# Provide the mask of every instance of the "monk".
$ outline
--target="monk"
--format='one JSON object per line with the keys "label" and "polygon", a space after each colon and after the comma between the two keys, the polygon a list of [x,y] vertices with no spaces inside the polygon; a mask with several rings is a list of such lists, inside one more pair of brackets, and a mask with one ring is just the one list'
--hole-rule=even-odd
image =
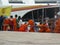
{"label": "monk", "polygon": [[7,31],[7,28],[9,24],[9,19],[7,17],[5,20],[4,18],[3,25],[3,30],[6,31]]}
{"label": "monk", "polygon": [[44,24],[40,24],[40,28],[39,32],[51,32],[49,28],[45,22]]}
{"label": "monk", "polygon": [[35,32],[34,29],[34,25],[31,25],[30,28],[29,32]]}
{"label": "monk", "polygon": [[30,28],[29,32],[35,32],[34,29],[34,21],[32,19],[28,21],[29,26],[30,24]]}
{"label": "monk", "polygon": [[34,25],[34,22],[31,18],[28,22],[29,25]]}
{"label": "monk", "polygon": [[56,19],[56,23],[54,31],[56,33],[60,33],[60,17],[57,21]]}
{"label": "monk", "polygon": [[13,27],[14,31],[18,31],[17,28],[16,18],[13,18]]}
{"label": "monk", "polygon": [[38,26],[39,27],[39,31],[37,32],[43,32],[43,26],[42,28],[43,24],[40,23]]}
{"label": "monk", "polygon": [[19,29],[20,32],[27,32],[28,31],[27,28],[28,24],[26,23],[24,24],[22,24]]}
{"label": "monk", "polygon": [[18,31],[17,26],[17,15],[16,13],[15,18],[13,18],[13,25],[14,31]]}
{"label": "monk", "polygon": [[14,25],[13,20],[13,16],[10,16],[9,21],[10,30],[8,31],[13,31],[13,25],[14,27],[13,23]]}

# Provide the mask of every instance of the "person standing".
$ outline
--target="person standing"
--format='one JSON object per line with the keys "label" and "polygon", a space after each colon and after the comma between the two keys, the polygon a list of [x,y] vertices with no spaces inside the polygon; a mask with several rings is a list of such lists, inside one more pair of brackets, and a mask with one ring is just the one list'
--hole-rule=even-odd
{"label": "person standing", "polygon": [[3,22],[3,30],[6,31],[7,31],[7,28],[9,24],[9,19],[7,18],[5,18]]}
{"label": "person standing", "polygon": [[18,26],[20,27],[22,24],[22,19],[19,15],[18,20]]}
{"label": "person standing", "polygon": [[13,16],[10,16],[9,21],[10,30],[7,31],[14,31],[13,26],[14,26],[13,23],[14,25],[13,20]]}
{"label": "person standing", "polygon": [[17,18],[18,16],[16,14],[14,19],[13,17],[13,27],[14,31],[18,31],[17,28]]}
{"label": "person standing", "polygon": [[4,31],[2,29],[4,18],[2,14],[0,17],[0,31]]}

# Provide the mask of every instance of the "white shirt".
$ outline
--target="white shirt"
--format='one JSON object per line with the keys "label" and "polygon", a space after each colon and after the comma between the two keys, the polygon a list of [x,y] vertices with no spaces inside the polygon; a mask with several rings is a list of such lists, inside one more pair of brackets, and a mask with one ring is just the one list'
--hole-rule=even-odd
{"label": "white shirt", "polygon": [[22,22],[21,18],[18,24],[20,25],[18,26],[21,26]]}

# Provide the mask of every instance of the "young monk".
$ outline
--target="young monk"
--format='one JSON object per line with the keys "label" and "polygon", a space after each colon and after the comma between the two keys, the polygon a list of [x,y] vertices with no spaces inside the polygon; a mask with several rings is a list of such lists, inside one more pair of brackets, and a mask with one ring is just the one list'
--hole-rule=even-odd
{"label": "young monk", "polygon": [[14,25],[13,20],[13,16],[10,16],[9,21],[10,30],[8,31],[13,31],[13,23]]}
{"label": "young monk", "polygon": [[34,21],[32,19],[28,21],[29,26],[30,24],[30,28],[29,32],[35,32],[34,29]]}
{"label": "young monk", "polygon": [[43,32],[43,26],[42,28],[43,24],[41,23],[37,26],[39,27],[39,31],[37,32]]}
{"label": "young monk", "polygon": [[27,32],[28,31],[27,28],[28,24],[26,23],[25,23],[21,25],[19,29],[20,32]]}
{"label": "young monk", "polygon": [[16,18],[13,18],[13,29],[14,31],[18,31],[17,28]]}
{"label": "young monk", "polygon": [[56,21],[56,23],[54,31],[56,33],[60,33],[60,19],[59,17]]}
{"label": "young monk", "polygon": [[39,33],[40,32],[51,32],[49,28],[45,22],[44,24],[40,24],[39,28],[40,27]]}
{"label": "young monk", "polygon": [[30,28],[29,32],[35,32],[34,29],[34,25],[31,25]]}
{"label": "young monk", "polygon": [[9,24],[9,19],[7,17],[5,20],[4,18],[3,25],[3,30],[6,31],[7,31],[7,28]]}
{"label": "young monk", "polygon": [[17,16],[16,14],[14,19],[13,17],[13,27],[14,31],[18,31],[17,26]]}

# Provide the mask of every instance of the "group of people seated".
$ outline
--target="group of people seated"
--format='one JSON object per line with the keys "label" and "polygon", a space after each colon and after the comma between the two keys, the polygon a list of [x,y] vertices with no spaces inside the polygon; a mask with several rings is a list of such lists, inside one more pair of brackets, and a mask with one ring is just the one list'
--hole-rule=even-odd
{"label": "group of people seated", "polygon": [[[38,23],[40,24],[36,25],[33,19],[28,20],[28,22],[26,22],[23,24],[22,25],[21,18],[22,17],[15,15],[14,19],[13,16],[10,16],[10,18],[7,18],[3,16],[0,16],[0,30],[5,31],[12,31],[25,32],[52,32],[50,28],[49,29],[49,24],[48,26],[46,22],[42,23]],[[52,31],[56,33],[60,33],[60,19],[59,17],[56,21],[54,30]],[[36,27],[37,27],[37,28],[36,29]]]}

